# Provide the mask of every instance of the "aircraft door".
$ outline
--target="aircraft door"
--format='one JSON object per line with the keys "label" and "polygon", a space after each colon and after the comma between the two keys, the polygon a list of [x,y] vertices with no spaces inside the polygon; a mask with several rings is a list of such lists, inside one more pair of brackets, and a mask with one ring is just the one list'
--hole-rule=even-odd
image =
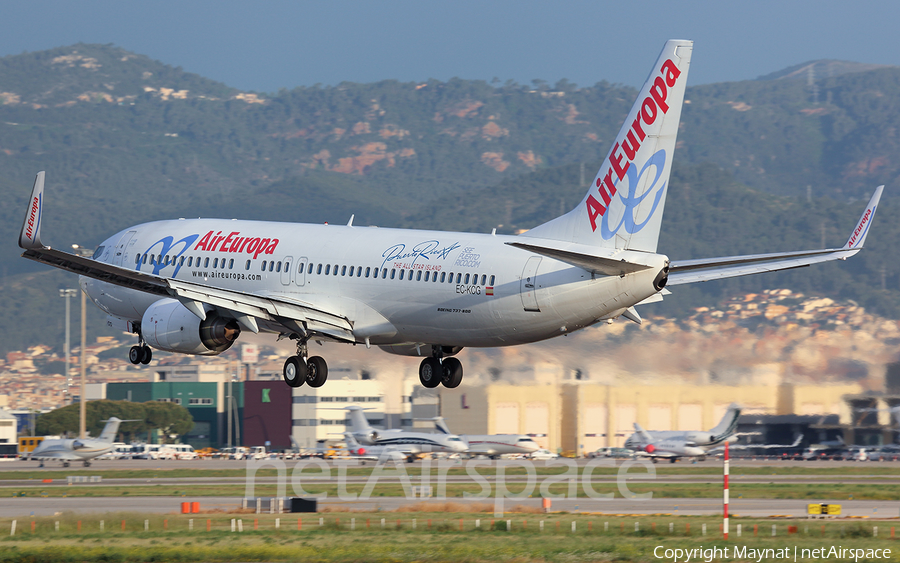
{"label": "aircraft door", "polygon": [[136,231],[129,231],[122,236],[116,245],[113,257],[113,264],[121,266],[129,264],[124,263],[128,255]]}
{"label": "aircraft door", "polygon": [[284,285],[290,285],[291,281],[292,273],[292,267],[293,261],[292,257],[288,256],[283,259],[283,269],[281,275],[281,283]]}
{"label": "aircraft door", "polygon": [[301,286],[305,286],[306,270],[308,263],[308,257],[300,257],[297,261],[297,271],[296,275],[295,280],[296,285]]}
{"label": "aircraft door", "polygon": [[537,298],[537,271],[542,258],[538,256],[533,256],[528,259],[523,271],[520,283],[520,293],[525,311],[540,312],[540,308]]}

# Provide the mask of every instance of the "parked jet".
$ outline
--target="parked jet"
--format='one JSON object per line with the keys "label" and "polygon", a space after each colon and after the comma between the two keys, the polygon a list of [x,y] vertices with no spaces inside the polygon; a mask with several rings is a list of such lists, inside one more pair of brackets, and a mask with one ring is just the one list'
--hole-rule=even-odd
{"label": "parked jet", "polygon": [[24,257],[79,274],[81,287],[108,316],[108,324],[138,336],[128,356],[133,364],[150,362],[151,348],[185,354],[216,355],[230,348],[243,331],[273,333],[296,341],[297,353],[284,362],[283,377],[288,386],[324,385],[328,366],[321,356],[308,356],[309,341],[375,345],[390,353],[423,357],[418,374],[424,387],[458,387],[464,370],[456,356],[464,347],[496,347],[538,342],[620,317],[641,323],[636,306],[661,301],[669,286],[799,267],[853,256],[861,250],[883,189],[878,186],[843,248],[673,261],[656,251],[693,46],[692,41],[667,41],[585,197],[573,210],[518,236],[354,227],[351,220],[344,226],[213,219],[157,221],[128,227],[104,240],[89,259],[43,245],[40,229],[45,200],[43,171],[37,174],[18,241]]}
{"label": "parked jet", "polygon": [[61,460],[63,467],[69,467],[71,461],[82,461],[85,468],[91,465],[90,460],[114,450],[116,445],[114,442],[120,423],[127,422],[112,416],[107,422],[99,438],[73,439],[44,439],[36,449],[31,453],[30,458],[41,460],[40,467],[44,466],[44,460]]}
{"label": "parked jet", "polygon": [[[530,454],[541,448],[529,435],[505,434],[494,434],[490,435],[458,435],[468,446],[467,453],[477,455],[486,455],[493,458],[506,454]],[[438,431],[444,434],[452,435],[443,417],[435,417],[433,420]]]}
{"label": "parked jet", "polygon": [[357,441],[351,432],[344,433],[347,447],[352,457],[358,459],[371,460],[383,463],[390,461],[402,461],[406,459],[412,460],[419,451],[417,446],[401,445],[393,445],[381,446],[375,445],[363,446]]}
{"label": "parked jet", "polygon": [[733,440],[741,409],[735,404],[731,404],[728,408],[724,416],[717,426],[708,431],[655,431],[649,432],[643,429],[638,423],[634,423],[635,432],[625,441],[625,447],[635,451],[639,455],[654,458],[669,458],[673,464],[678,457],[704,458],[710,450],[728,440]]}
{"label": "parked jet", "polygon": [[414,454],[434,452],[461,453],[467,451],[467,446],[459,436],[450,434],[415,432],[397,429],[381,430],[371,427],[364,415],[362,408],[355,406],[345,407],[350,416],[351,426],[350,433],[356,441],[366,447],[371,446],[402,446]]}

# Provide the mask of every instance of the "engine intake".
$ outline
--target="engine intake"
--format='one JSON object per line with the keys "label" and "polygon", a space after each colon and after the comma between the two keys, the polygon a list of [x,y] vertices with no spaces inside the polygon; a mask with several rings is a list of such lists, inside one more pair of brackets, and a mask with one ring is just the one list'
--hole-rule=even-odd
{"label": "engine intake", "polygon": [[228,349],[237,339],[241,331],[239,326],[235,320],[209,313],[206,319],[202,321],[177,300],[168,298],[157,301],[146,310],[142,318],[141,327],[141,334],[148,345],[158,349],[178,353],[204,355],[216,355]]}

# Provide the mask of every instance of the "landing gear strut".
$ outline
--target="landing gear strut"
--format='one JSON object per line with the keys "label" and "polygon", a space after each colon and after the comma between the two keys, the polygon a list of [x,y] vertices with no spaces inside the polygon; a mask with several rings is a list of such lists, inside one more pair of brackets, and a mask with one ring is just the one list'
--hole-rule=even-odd
{"label": "landing gear strut", "polygon": [[152,350],[144,342],[140,332],[138,334],[139,344],[130,348],[129,353],[129,360],[133,365],[141,364],[145,365],[149,364],[152,358]]}
{"label": "landing gear strut", "polygon": [[286,384],[291,387],[299,387],[306,383],[315,388],[321,387],[326,382],[328,371],[327,364],[324,358],[318,356],[308,357],[307,338],[300,338],[297,343],[297,355],[287,358],[283,367],[283,378]]}
{"label": "landing gear strut", "polygon": [[419,370],[420,381],[425,388],[434,388],[441,384],[448,388],[455,388],[459,386],[463,377],[463,368],[461,362],[457,359],[453,357],[443,358],[443,348],[436,345],[432,347],[432,357],[426,358],[421,362]]}

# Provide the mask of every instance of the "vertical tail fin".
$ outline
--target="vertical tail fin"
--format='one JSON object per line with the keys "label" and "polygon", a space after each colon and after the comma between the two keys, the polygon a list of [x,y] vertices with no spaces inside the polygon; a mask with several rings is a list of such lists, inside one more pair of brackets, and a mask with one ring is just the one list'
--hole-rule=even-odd
{"label": "vertical tail fin", "polygon": [[98,438],[100,441],[112,443],[114,441],[120,425],[123,421],[115,417],[110,417],[107,422],[103,430]]}
{"label": "vertical tail fin", "polygon": [[33,187],[32,193],[20,233],[19,240],[19,246],[24,249],[28,249],[43,248],[40,235],[40,226],[42,211],[44,184],[45,173],[42,171],[37,173]]}
{"label": "vertical tail fin", "polygon": [[724,416],[717,426],[710,430],[712,437],[711,441],[718,442],[731,436],[736,430],[741,409],[737,404],[732,403],[728,408]]}
{"label": "vertical tail fin", "polygon": [[528,231],[523,236],[560,240],[609,248],[617,248],[656,252],[657,245],[692,50],[693,41],[669,40],[660,55],[588,192],[579,205],[568,213]]}
{"label": "vertical tail fin", "polygon": [[350,418],[350,428],[352,432],[357,433],[368,432],[372,430],[372,429],[366,418],[362,409],[358,407],[348,407],[345,409],[349,412]]}

